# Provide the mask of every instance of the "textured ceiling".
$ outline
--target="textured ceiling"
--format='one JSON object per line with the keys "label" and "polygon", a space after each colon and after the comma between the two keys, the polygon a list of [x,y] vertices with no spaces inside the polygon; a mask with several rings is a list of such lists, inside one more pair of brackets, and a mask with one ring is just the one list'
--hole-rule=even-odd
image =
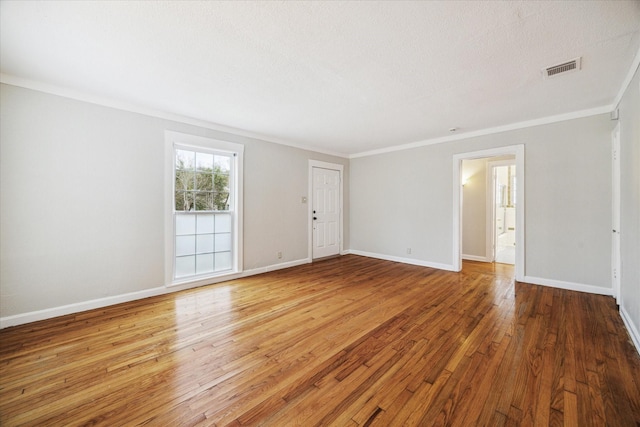
{"label": "textured ceiling", "polygon": [[[0,6],[0,64],[3,77],[18,78],[202,120],[250,132],[270,140],[290,143],[329,152],[351,154],[448,136],[451,126],[463,133],[610,105],[617,95],[640,47],[640,1],[531,1],[325,2],[223,2],[171,1],[115,2],[1,1]],[[542,79],[541,68],[582,56],[582,71],[546,80]]]}

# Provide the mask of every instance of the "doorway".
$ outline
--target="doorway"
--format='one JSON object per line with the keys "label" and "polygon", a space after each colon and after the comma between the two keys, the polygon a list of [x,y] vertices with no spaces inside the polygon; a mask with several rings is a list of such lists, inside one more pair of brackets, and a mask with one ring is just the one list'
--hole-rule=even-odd
{"label": "doorway", "polygon": [[491,204],[492,212],[490,225],[492,233],[492,238],[490,255],[493,262],[515,265],[516,233],[516,207],[517,181],[515,161],[508,160],[504,161],[489,161],[488,168],[491,181]]}
{"label": "doorway", "polygon": [[342,179],[343,165],[315,161],[309,161],[309,192],[310,196],[309,223],[309,256],[311,260],[338,255],[342,253],[342,239],[343,227],[342,214],[343,196]]}
{"label": "doorway", "polygon": [[621,270],[621,242],[620,238],[621,204],[620,194],[621,190],[620,147],[620,123],[618,123],[612,133],[612,233],[612,284],[614,296],[618,305],[622,305],[621,296],[621,280],[620,276]]}
{"label": "doorway", "polygon": [[[462,164],[463,160],[471,160],[492,158],[504,156],[515,156],[515,174],[513,198],[517,207],[515,211],[515,226],[513,231],[515,236],[515,257],[514,262],[515,280],[520,281],[524,280],[526,270],[524,249],[525,245],[525,238],[524,234],[525,226],[525,187],[524,172],[525,154],[524,145],[509,146],[479,151],[457,154],[453,156],[453,214],[452,271],[462,271],[462,237],[463,189]],[[487,233],[489,241],[494,233]],[[517,182],[517,189],[514,187]],[[487,254],[488,259],[491,254]]]}

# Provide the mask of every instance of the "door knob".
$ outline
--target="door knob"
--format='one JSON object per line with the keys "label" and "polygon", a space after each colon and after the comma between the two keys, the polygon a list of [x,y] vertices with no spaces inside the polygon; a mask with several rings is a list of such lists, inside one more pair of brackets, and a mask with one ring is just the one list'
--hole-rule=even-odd
{"label": "door knob", "polygon": [[317,220],[317,216],[316,218],[314,215],[313,220]]}

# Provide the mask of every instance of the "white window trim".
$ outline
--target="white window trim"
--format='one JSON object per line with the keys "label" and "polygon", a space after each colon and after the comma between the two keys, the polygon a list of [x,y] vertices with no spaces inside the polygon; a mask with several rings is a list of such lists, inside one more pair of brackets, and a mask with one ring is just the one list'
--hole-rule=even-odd
{"label": "white window trim", "polygon": [[[240,274],[243,268],[243,163],[244,145],[230,142],[172,131],[165,131],[165,196],[164,200],[165,218],[164,222],[165,240],[165,286],[191,285],[196,286],[229,279]],[[174,250],[175,240],[174,217],[174,180],[175,158],[174,149],[176,145],[182,147],[186,147],[194,149],[202,149],[236,154],[236,166],[232,172],[234,181],[233,196],[236,204],[235,219],[233,223],[233,234],[232,245],[234,253],[232,270],[221,272],[205,276],[197,276],[178,279],[174,279]]]}

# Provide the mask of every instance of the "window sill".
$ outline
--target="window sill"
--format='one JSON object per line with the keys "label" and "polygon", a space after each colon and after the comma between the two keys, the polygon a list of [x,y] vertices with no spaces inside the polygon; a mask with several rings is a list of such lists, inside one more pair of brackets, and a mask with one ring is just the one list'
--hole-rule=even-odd
{"label": "window sill", "polygon": [[241,272],[236,270],[232,270],[208,275],[194,276],[186,278],[175,279],[164,286],[168,288],[175,287],[180,287],[189,288],[213,284],[234,279],[241,277]]}

